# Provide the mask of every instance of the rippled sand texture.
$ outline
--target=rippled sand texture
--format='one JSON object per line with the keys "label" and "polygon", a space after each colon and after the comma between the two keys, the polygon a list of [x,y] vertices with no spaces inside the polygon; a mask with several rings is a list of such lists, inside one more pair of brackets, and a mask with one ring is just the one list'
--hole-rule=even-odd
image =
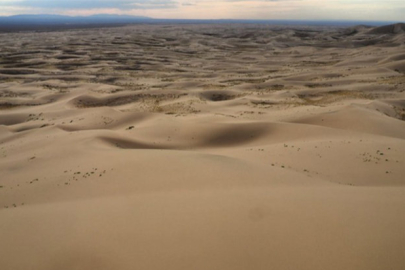
{"label": "rippled sand texture", "polygon": [[355,27],[349,29],[242,25],[138,25],[115,28],[0,34],[0,268],[16,270],[127,269],[208,269],[229,270],[263,269],[340,270],[405,269],[405,25],[400,24],[381,28]]}

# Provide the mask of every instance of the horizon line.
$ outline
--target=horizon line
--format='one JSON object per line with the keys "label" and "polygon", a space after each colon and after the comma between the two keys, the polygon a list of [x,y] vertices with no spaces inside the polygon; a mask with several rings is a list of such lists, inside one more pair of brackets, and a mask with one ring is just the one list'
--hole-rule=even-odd
{"label": "horizon line", "polygon": [[375,20],[369,19],[371,20],[363,20],[359,19],[359,20],[353,19],[355,20],[344,19],[340,20],[336,19],[260,19],[238,18],[233,18],[201,19],[179,18],[159,18],[147,16],[142,16],[125,14],[103,13],[88,15],[66,15],[62,14],[42,13],[35,14],[25,13],[9,15],[0,15],[0,18],[7,18],[19,16],[56,16],[74,18],[84,18],[98,16],[102,15],[107,16],[122,16],[142,19],[161,20],[170,20],[174,21],[178,20],[189,21],[219,21],[223,20],[232,21],[279,21],[302,22],[362,22],[395,23],[405,23],[405,21],[399,21]]}

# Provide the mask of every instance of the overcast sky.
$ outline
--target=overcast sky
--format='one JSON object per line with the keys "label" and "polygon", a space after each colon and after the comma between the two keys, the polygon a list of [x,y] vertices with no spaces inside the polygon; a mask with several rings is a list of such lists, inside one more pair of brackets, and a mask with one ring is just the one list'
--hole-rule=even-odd
{"label": "overcast sky", "polygon": [[286,0],[120,0],[116,1],[110,0],[0,0],[0,15],[31,14],[46,14],[82,15],[101,14],[99,13],[139,15],[157,18],[211,19],[270,19],[346,20],[391,21],[405,21],[405,0]]}

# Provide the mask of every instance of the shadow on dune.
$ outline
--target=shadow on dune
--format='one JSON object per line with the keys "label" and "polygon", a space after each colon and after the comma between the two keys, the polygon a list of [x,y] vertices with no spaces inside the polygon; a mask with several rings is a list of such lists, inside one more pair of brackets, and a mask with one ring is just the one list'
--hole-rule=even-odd
{"label": "shadow on dune", "polygon": [[224,126],[218,127],[211,130],[205,130],[201,136],[194,136],[199,139],[187,140],[179,142],[156,142],[144,140],[138,140],[129,138],[114,136],[103,136],[99,137],[100,140],[110,146],[125,149],[160,149],[183,150],[201,148],[211,148],[232,147],[245,145],[251,143],[260,138],[265,136],[269,131],[269,127],[267,124],[259,123],[255,123],[251,124],[224,124]]}

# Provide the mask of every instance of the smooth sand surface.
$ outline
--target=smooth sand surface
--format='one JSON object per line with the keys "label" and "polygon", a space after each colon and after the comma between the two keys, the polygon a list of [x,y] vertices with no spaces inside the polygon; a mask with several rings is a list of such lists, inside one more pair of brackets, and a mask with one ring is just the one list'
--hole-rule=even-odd
{"label": "smooth sand surface", "polygon": [[235,25],[138,25],[114,28],[0,34],[0,269],[10,270],[135,269],[216,269],[220,270],[249,269],[356,270],[405,269],[405,28],[403,24],[374,28],[362,26],[348,28]]}

